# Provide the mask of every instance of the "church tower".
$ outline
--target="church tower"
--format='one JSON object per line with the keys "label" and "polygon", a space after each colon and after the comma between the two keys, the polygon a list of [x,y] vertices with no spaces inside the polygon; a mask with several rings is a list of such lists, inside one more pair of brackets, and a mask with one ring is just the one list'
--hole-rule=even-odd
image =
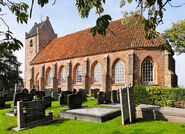
{"label": "church tower", "polygon": [[28,33],[26,31],[25,36],[25,65],[24,82],[24,87],[28,89],[34,88],[30,85],[34,85],[34,79],[33,81],[34,72],[34,68],[31,68],[30,65],[31,62],[39,52],[41,52],[43,48],[47,45],[47,43],[55,38],[57,38],[57,33],[56,35],[49,20],[49,17],[46,17],[46,20],[41,22],[42,23],[35,23],[34,25]]}

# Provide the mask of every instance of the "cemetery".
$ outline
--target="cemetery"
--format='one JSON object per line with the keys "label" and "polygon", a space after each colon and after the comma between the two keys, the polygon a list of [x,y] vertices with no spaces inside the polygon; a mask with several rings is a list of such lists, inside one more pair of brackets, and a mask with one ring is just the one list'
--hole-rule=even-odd
{"label": "cemetery", "polygon": [[[2,133],[17,133],[14,131],[20,131],[20,133],[30,133],[28,132],[37,133],[56,133],[60,132],[67,133],[71,133],[74,131],[77,133],[98,133],[95,128],[99,129],[103,133],[116,132],[121,133],[124,131],[131,133],[138,131],[137,127],[141,128],[144,133],[148,133],[151,131],[156,134],[160,131],[164,131],[164,128],[170,127],[170,129],[165,129],[166,132],[171,133],[180,133],[185,131],[185,109],[181,108],[168,107],[164,107],[157,105],[142,104],[138,104],[138,100],[137,96],[138,88],[143,91],[142,86],[130,86],[118,89],[111,92],[105,93],[101,91],[97,92],[96,100],[92,91],[90,95],[84,94],[83,90],[63,91],[58,92],[59,96],[57,101],[52,99],[52,97],[46,93],[48,91],[37,91],[33,88],[30,92],[25,89],[21,90],[21,92],[14,94],[14,101],[10,101],[6,102],[10,107],[10,103],[16,113],[16,117],[5,116],[7,110],[12,111],[10,108],[0,110],[0,129],[2,129]],[[113,107],[114,104],[119,104],[119,107]],[[58,105],[60,101],[58,100],[62,100],[62,105]],[[3,126],[3,122],[7,124],[7,126]],[[87,131],[92,128],[91,132]],[[137,126],[136,129],[132,127]],[[128,127],[124,127],[125,124]],[[110,128],[108,130],[104,128]],[[99,103],[101,105],[96,105]],[[86,101],[83,99],[86,98]],[[25,95],[23,98],[23,94]],[[144,97],[143,100],[144,103]]]}

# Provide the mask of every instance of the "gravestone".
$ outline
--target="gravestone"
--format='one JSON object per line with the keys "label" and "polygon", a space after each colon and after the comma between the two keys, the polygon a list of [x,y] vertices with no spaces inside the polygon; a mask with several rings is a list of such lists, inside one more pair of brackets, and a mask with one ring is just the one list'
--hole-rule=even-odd
{"label": "gravestone", "polygon": [[58,104],[59,106],[66,105],[67,105],[67,96],[70,94],[72,94],[72,91],[62,91],[62,92],[59,96],[58,100]]}
{"label": "gravestone", "polygon": [[98,104],[99,105],[104,103],[104,93],[105,92],[102,91],[98,92],[97,96]]}
{"label": "gravestone", "polygon": [[58,98],[59,96],[59,95],[58,91],[52,91],[51,93],[51,97],[54,98]]}
{"label": "gravestone", "polygon": [[45,92],[45,97],[46,97],[50,96],[51,98],[51,91],[46,89],[44,90]]}
{"label": "gravestone", "polygon": [[28,94],[29,94],[29,93],[28,89],[24,88],[21,90],[21,93]]}
{"label": "gravestone", "polygon": [[115,103],[119,103],[118,98],[118,90],[113,90],[112,93],[112,102]]}
{"label": "gravestone", "polygon": [[58,88],[58,93],[60,94],[62,92],[61,88]]}
{"label": "gravestone", "polygon": [[51,107],[52,97],[48,96],[44,97],[41,99],[44,100],[45,104],[45,108]]}
{"label": "gravestone", "polygon": [[122,125],[125,125],[126,123],[126,121],[133,122],[133,121],[135,118],[135,109],[134,98],[134,94],[133,89],[134,91],[134,86],[130,86],[122,89],[120,89],[120,99],[121,107],[122,121]]}
{"label": "gravestone", "polygon": [[4,97],[0,97],[0,108],[6,107],[5,106],[5,101]]}
{"label": "gravestone", "polygon": [[78,93],[76,94],[71,94],[67,96],[67,100],[68,108],[70,109],[81,108],[82,106],[82,95]]}
{"label": "gravestone", "polygon": [[120,96],[121,110],[122,121],[122,125],[125,125],[127,120],[129,119],[129,115],[128,102],[127,92],[127,88],[121,88],[120,91]]}
{"label": "gravestone", "polygon": [[36,91],[36,96],[41,100],[44,96],[45,98],[45,91]]}
{"label": "gravestone", "polygon": [[135,109],[134,94],[134,86],[129,86],[128,88],[127,86],[127,91],[128,101],[129,115],[129,121],[132,122],[135,120],[135,111],[136,113]]}
{"label": "gravestone", "polygon": [[98,91],[97,100],[98,104],[97,102],[98,105],[103,104],[107,104],[111,103],[111,92],[106,92],[100,91],[99,93]]}
{"label": "gravestone", "polygon": [[22,102],[27,101],[32,101],[33,97],[31,94],[19,93],[15,94],[14,95],[14,106],[17,106],[17,101],[24,101]]}
{"label": "gravestone", "polygon": [[40,124],[47,123],[53,120],[53,116],[52,113],[46,116],[45,113],[45,102],[43,101],[31,101],[25,102],[19,101],[17,107],[17,126],[16,128],[12,128],[14,129],[12,130],[19,131],[30,128],[34,127]]}
{"label": "gravestone", "polygon": [[105,93],[105,103],[107,104],[111,103],[111,93],[112,92],[108,91],[106,92]]}
{"label": "gravestone", "polygon": [[32,96],[36,96],[36,90],[35,89],[31,89],[30,92],[30,93]]}
{"label": "gravestone", "polygon": [[77,92],[76,88],[75,90],[74,88],[72,92],[74,93],[72,94],[74,94],[78,93]]}
{"label": "gravestone", "polygon": [[85,89],[79,89],[79,91],[77,93],[81,94],[82,98],[83,103],[85,101],[87,101],[86,92],[85,94]]}

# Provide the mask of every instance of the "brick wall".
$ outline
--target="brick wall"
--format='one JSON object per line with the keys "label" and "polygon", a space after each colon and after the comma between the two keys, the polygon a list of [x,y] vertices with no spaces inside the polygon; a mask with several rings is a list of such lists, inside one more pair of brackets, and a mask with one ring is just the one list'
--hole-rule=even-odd
{"label": "brick wall", "polygon": [[[71,87],[68,86],[70,85],[66,83],[60,84],[62,83],[58,83],[59,79],[58,81],[59,76],[56,76],[57,79],[57,87],[55,87],[55,91],[57,88],[62,88],[62,90],[70,90],[73,88],[77,89],[82,88],[84,88],[84,83],[85,79],[84,78],[82,83],[77,83],[76,82],[76,69],[78,65],[82,65],[82,70],[84,73],[86,69],[87,75],[86,84],[89,89],[94,88],[98,88],[101,90],[111,90],[115,89],[129,85],[133,81],[134,84],[142,84],[156,86],[169,86],[169,83],[171,83],[171,86],[176,86],[175,81],[173,85],[172,83],[173,81],[168,80],[168,85],[165,85],[166,78],[164,77],[167,77],[165,72],[170,70],[164,70],[171,67],[164,67],[168,64],[165,64],[165,55],[166,57],[165,51],[159,51],[158,49],[150,48],[146,49],[145,47],[145,49],[125,50],[126,51],[115,52],[97,55],[82,57],[66,60],[57,61],[34,65],[30,65],[35,68],[34,69],[34,78],[36,78],[39,71],[40,67],[44,65],[45,67],[45,76],[47,76],[46,71],[47,69],[52,67],[55,64],[57,64],[57,68],[51,71],[57,71],[56,75],[58,75],[61,67],[65,67],[67,72],[67,65],[70,61],[71,67],[69,70],[71,74],[71,84],[70,82]],[[143,62],[146,58],[150,58],[153,62],[154,68],[154,82],[146,83],[142,83],[142,79],[141,76],[142,72],[141,68]],[[120,60],[124,63],[125,69],[125,78],[123,83],[114,83],[114,72],[115,64]],[[102,82],[98,83],[93,83],[93,77],[94,67],[98,62],[101,66],[102,72]],[[105,85],[105,81],[103,80],[103,76],[105,73],[106,70],[109,73],[105,77],[108,81],[107,85]],[[104,61],[107,56],[109,57],[109,63],[105,68],[105,63]],[[54,86],[45,84],[43,89],[50,88],[54,88],[52,87]],[[130,62],[132,58],[128,58],[130,53],[133,54],[133,61],[134,62]],[[133,67],[133,75],[134,76],[130,77],[132,73],[127,73],[132,71],[128,70]],[[169,66],[171,65],[175,65],[170,62],[174,62],[174,60],[169,60]],[[85,61],[88,60],[89,64],[88,66],[87,65]],[[45,82],[46,81],[46,77],[44,77]],[[173,69],[169,71],[174,71]],[[86,68],[85,67],[86,65],[88,69]]]}

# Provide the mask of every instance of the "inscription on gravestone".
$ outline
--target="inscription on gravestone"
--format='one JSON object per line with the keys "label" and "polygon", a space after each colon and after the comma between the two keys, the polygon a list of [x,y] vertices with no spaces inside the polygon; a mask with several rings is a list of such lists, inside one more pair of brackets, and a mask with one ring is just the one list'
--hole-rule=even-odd
{"label": "inscription on gravestone", "polygon": [[22,130],[39,125],[39,124],[49,122],[49,121],[53,120],[53,115],[51,114],[47,116],[45,116],[45,102],[43,101],[35,101],[25,102],[19,101],[17,107],[17,128],[14,128],[15,131],[19,131]]}

